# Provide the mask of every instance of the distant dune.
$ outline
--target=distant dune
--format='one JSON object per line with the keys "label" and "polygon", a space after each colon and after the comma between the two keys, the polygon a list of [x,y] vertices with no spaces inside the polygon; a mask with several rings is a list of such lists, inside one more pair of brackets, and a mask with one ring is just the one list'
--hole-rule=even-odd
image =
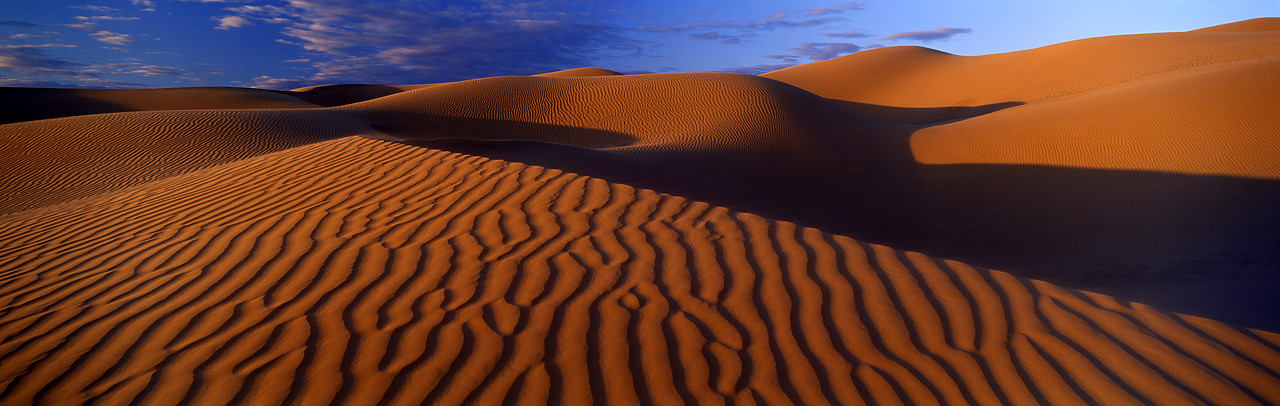
{"label": "distant dune", "polygon": [[0,88],[5,120],[0,131],[0,394],[0,404],[427,404],[789,404],[1280,404],[1280,334],[1280,275],[1280,80],[1280,19],[1258,19],[1188,32],[1094,38],[1008,54],[966,57],[915,47],[881,48],[756,76],[721,73],[628,75],[597,68],[423,85],[327,85],[284,91],[226,88],[87,90]]}

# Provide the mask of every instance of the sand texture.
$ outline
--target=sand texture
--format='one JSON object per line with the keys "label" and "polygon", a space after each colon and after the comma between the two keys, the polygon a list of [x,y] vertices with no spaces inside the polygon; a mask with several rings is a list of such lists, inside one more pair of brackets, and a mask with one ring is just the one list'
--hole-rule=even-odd
{"label": "sand texture", "polygon": [[965,57],[914,47],[882,48],[757,76],[722,73],[628,75],[597,68],[420,85],[338,84],[282,91],[224,88],[121,90],[0,89],[0,101],[9,109],[0,131],[0,405],[85,404],[1280,404],[1280,334],[1280,239],[1280,79],[1280,19],[1259,19],[1189,32],[1097,38],[1007,54]]}

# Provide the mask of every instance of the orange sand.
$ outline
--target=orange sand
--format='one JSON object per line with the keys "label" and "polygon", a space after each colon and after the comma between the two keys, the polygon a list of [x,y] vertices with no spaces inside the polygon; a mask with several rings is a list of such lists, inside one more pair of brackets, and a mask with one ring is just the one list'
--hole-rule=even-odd
{"label": "orange sand", "polygon": [[[1280,404],[1280,335],[1126,301],[1146,297],[1179,310],[1272,330],[1280,312],[1243,300],[1271,295],[1280,265],[1280,153],[1276,145],[1280,24],[1266,18],[1191,32],[1101,38],[1000,55],[957,57],[918,48],[884,48],[758,76],[714,73],[627,75],[596,68],[428,85],[333,85],[280,92],[221,88],[89,91],[0,88],[0,99],[43,97],[0,128],[0,345],[0,404],[160,403],[547,404],[832,404]],[[1225,283],[1231,295],[1187,287]],[[1036,279],[1115,293],[1121,300]]]}

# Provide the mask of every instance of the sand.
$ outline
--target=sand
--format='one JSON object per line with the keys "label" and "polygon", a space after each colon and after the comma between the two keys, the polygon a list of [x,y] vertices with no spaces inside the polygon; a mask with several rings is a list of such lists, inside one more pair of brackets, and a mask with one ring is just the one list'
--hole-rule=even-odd
{"label": "sand", "polygon": [[[1280,404],[1280,338],[1274,298],[1280,225],[1275,96],[1280,33],[1274,20],[1256,20],[1199,31],[1101,38],[1008,54],[964,58],[908,46],[880,49],[758,76],[717,73],[627,75],[596,68],[428,85],[330,85],[284,91],[208,88],[104,91],[2,90],[60,100],[70,108],[28,112],[1,127],[0,193],[0,404],[328,404],[726,404]],[[1105,59],[1071,69],[1055,62],[1085,56]],[[999,72],[1005,80],[982,82],[981,72]],[[188,105],[162,102],[157,97],[191,98]],[[876,75],[878,86],[846,85]]]}

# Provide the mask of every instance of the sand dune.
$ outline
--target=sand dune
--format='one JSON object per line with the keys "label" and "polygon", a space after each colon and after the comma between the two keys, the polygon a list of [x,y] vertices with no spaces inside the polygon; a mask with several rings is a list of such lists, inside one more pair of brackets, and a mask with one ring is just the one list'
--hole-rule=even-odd
{"label": "sand dune", "polygon": [[606,69],[593,67],[586,67],[582,68],[576,68],[534,75],[532,76],[543,77],[580,77],[603,76],[609,76],[620,75],[620,73]]}
{"label": "sand dune", "polygon": [[0,124],[61,117],[133,111],[210,109],[277,109],[318,107],[314,103],[275,91],[255,89],[216,87],[198,88],[146,89],[68,89],[8,88],[0,87]]}
{"label": "sand dune", "polygon": [[313,110],[191,110],[177,111],[130,112],[70,117],[0,125],[0,152],[7,160],[0,168],[0,214],[93,195],[211,166],[335,137],[372,132],[365,124],[345,117]]}
{"label": "sand dune", "polygon": [[1079,40],[1024,51],[978,56],[959,56],[925,48],[904,46],[880,48],[767,73],[762,76],[786,82],[826,98],[885,106],[918,107],[976,106],[1013,101],[1029,103],[1059,98],[1162,75],[1194,70],[1231,62],[1275,57],[1280,50],[1279,18],[1263,18],[1194,31],[1103,37]]}
{"label": "sand dune", "polygon": [[354,404],[723,404],[1280,404],[1280,335],[1280,284],[1280,158],[1276,71],[1280,68],[1280,19],[1258,19],[1189,32],[1095,38],[1007,54],[967,57],[914,47],[882,48],[757,76],[722,73],[626,75],[598,68],[422,85],[331,84],[284,91],[220,88],[129,90],[0,89],[7,124],[0,124],[0,404],[161,403]]}
{"label": "sand dune", "polygon": [[5,403],[279,403],[588,403],[954,403],[1160,403],[1264,404],[1280,402],[1280,336],[1184,316],[860,241],[667,195],[549,169],[366,139],[345,138],[273,153],[90,198],[0,218],[3,316],[0,373]]}

